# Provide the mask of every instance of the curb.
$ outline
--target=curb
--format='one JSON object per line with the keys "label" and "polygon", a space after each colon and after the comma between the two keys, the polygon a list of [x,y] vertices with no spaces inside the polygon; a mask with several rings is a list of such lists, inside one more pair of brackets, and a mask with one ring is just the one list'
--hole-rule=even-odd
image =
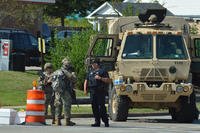
{"label": "curb", "polygon": [[[127,116],[130,117],[134,117],[149,116],[165,116],[170,114],[166,112],[162,112],[160,113],[132,113]],[[71,114],[71,117],[74,118],[92,118],[93,116],[93,114]],[[51,116],[49,115],[44,118],[48,119],[51,119]],[[64,116],[61,117],[64,118]]]}

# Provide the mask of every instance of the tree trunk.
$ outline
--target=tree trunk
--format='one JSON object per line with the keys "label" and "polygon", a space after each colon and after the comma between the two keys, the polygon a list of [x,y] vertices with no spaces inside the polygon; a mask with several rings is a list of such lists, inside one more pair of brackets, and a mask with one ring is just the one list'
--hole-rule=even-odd
{"label": "tree trunk", "polygon": [[61,19],[61,26],[64,27],[65,25],[64,21],[65,19],[66,18],[62,16]]}

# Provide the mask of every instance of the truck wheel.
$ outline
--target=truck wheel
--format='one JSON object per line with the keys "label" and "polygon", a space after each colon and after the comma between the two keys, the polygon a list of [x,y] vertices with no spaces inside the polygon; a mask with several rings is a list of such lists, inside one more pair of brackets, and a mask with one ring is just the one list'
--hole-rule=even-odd
{"label": "truck wheel", "polygon": [[174,108],[169,108],[169,113],[171,116],[173,121],[176,121],[177,120],[177,116],[176,109]]}
{"label": "truck wheel", "polygon": [[198,74],[193,73],[192,76],[192,84],[196,86],[200,87],[199,77]]}
{"label": "truck wheel", "polygon": [[109,113],[111,120],[116,121],[126,121],[128,116],[128,108],[129,110],[128,103],[128,97],[126,96],[118,96],[116,93],[115,89],[112,89],[111,93],[109,109]]}
{"label": "truck wheel", "polygon": [[189,99],[190,98],[188,101],[188,97],[182,97],[181,100],[181,108],[179,112],[177,112],[177,122],[184,123],[192,123],[194,120],[198,120],[199,114],[199,112],[196,106],[196,101],[195,94],[194,92],[190,95]]}

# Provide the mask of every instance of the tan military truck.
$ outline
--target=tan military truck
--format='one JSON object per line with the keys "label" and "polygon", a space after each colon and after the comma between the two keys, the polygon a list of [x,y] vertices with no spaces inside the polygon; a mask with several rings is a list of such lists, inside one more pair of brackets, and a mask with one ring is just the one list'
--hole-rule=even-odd
{"label": "tan military truck", "polygon": [[[160,10],[153,10],[151,9],[142,14],[142,13],[137,17],[122,17],[109,21],[109,34],[100,34],[93,36],[90,47],[88,50],[86,63],[89,65],[92,58],[98,58],[101,62],[102,67],[109,72],[109,74],[113,81],[113,83],[109,85],[109,114],[111,119],[115,121],[126,121],[128,116],[128,110],[131,108],[152,108],[157,110],[162,109],[169,109],[169,113],[171,114],[173,120],[180,122],[192,122],[198,119],[199,112],[196,106],[195,94],[191,79],[192,76],[190,68],[191,64],[191,58],[195,57],[196,55],[195,51],[200,50],[195,47],[196,46],[200,47],[200,36],[191,36],[189,33],[189,25],[184,19],[173,16],[166,16],[166,9]],[[198,63],[198,58],[195,62]],[[196,69],[198,72],[198,67]]]}

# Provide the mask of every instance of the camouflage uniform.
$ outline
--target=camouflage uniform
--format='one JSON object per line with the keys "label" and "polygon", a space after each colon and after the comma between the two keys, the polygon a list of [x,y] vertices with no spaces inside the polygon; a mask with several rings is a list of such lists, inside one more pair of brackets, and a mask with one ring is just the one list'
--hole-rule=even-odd
{"label": "camouflage uniform", "polygon": [[53,92],[53,88],[51,86],[51,80],[52,72],[53,68],[51,63],[46,63],[44,67],[45,71],[45,72],[42,73],[39,78],[39,85],[40,89],[44,91],[45,93],[45,115],[48,115],[48,107],[50,104],[51,108],[51,113],[53,120],[52,119],[52,124],[56,123],[55,122],[55,109],[54,102],[55,96],[52,94],[54,94]]}
{"label": "camouflage uniform", "polygon": [[62,107],[64,107],[64,116],[66,120],[66,126],[72,126],[76,124],[70,121],[71,115],[71,107],[72,101],[71,92],[72,88],[71,85],[73,81],[73,84],[75,80],[75,76],[69,71],[68,72],[69,65],[70,67],[70,62],[66,59],[64,59],[62,63],[63,64],[61,68],[53,73],[53,80],[52,85],[53,89],[55,92],[55,104],[56,110],[55,114],[56,118],[56,125],[61,125],[61,121]]}

